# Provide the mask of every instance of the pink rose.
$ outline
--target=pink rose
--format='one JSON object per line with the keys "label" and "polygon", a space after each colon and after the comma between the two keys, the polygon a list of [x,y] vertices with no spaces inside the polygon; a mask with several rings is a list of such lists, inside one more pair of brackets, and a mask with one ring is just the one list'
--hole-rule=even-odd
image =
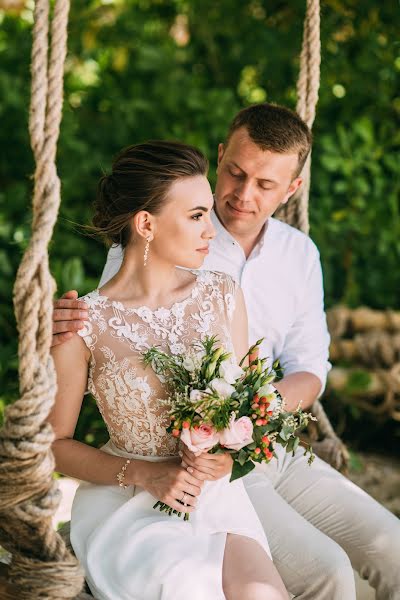
{"label": "pink rose", "polygon": [[197,429],[191,428],[182,430],[181,437],[182,442],[193,452],[197,455],[204,451],[208,451],[219,442],[219,436],[216,430],[212,425],[206,424],[202,424]]}
{"label": "pink rose", "polygon": [[253,441],[253,425],[251,420],[248,416],[244,416],[235,421],[235,415],[232,415],[228,428],[226,428],[220,432],[220,444],[230,449],[239,450]]}

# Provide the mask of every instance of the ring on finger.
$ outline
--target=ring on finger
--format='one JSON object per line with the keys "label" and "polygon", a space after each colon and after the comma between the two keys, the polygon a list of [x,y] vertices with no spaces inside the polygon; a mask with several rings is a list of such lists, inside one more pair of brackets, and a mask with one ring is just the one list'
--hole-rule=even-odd
{"label": "ring on finger", "polygon": [[184,491],[182,497],[179,501],[179,502],[183,503],[184,499],[186,495],[186,494]]}
{"label": "ring on finger", "polygon": [[181,502],[184,506],[186,506],[186,502],[185,501],[187,494],[185,493],[184,492]]}

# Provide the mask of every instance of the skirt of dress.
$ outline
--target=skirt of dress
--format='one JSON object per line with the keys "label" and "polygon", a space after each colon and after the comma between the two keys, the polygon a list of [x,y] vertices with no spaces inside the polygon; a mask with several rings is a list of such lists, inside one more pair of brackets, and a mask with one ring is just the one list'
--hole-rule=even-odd
{"label": "skirt of dress", "polygon": [[[215,482],[205,482],[195,511],[191,513],[189,521],[154,510],[156,499],[146,491],[136,486],[130,486],[125,489],[118,486],[105,486],[83,483],[79,486],[73,503],[71,522],[71,542],[77,557],[84,568],[88,584],[96,600],[196,600],[225,600],[222,585],[222,568],[227,532],[253,538],[271,556],[265,533],[246,492],[241,479],[230,483],[228,476]],[[109,441],[101,450],[111,454],[147,460],[167,460],[164,458],[137,456],[122,451]]]}

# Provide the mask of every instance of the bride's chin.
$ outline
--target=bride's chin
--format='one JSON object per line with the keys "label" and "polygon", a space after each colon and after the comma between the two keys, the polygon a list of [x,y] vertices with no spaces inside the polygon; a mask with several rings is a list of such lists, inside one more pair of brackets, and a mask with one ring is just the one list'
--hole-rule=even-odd
{"label": "bride's chin", "polygon": [[179,263],[181,267],[189,269],[200,269],[204,263],[205,257],[200,256],[196,261],[195,259],[191,260],[186,260],[183,265],[181,260],[180,263]]}

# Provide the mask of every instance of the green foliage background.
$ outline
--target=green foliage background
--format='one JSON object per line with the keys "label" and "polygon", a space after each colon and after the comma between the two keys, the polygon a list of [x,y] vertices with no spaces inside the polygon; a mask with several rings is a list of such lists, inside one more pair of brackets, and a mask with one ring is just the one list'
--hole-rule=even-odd
{"label": "green foliage background", "polygon": [[[255,0],[90,0],[72,2],[69,31],[69,54],[66,67],[64,114],[58,154],[63,199],[58,223],[51,247],[51,262],[60,292],[76,287],[82,294],[96,286],[107,254],[99,244],[77,232],[70,222],[89,222],[95,183],[103,169],[108,169],[112,157],[121,147],[150,138],[174,138],[200,146],[215,166],[217,143],[224,140],[228,123],[238,109],[251,103],[267,100],[295,107],[295,92],[305,1]],[[400,79],[399,6],[393,2],[345,0],[324,0],[322,4],[322,76],[318,114],[314,129],[313,176],[311,195],[311,234],[321,250],[324,269],[327,307],[342,301],[353,306],[363,303],[375,308],[400,308],[400,178]],[[24,10],[12,13],[0,11],[0,179],[0,339],[0,401],[3,405],[17,396],[16,367],[16,334],[11,301],[14,276],[29,235],[32,158],[28,139],[29,73],[32,14],[29,2]],[[90,401],[78,425],[78,437],[97,443],[105,437],[102,423]],[[215,181],[215,173],[212,167],[210,180]]]}

